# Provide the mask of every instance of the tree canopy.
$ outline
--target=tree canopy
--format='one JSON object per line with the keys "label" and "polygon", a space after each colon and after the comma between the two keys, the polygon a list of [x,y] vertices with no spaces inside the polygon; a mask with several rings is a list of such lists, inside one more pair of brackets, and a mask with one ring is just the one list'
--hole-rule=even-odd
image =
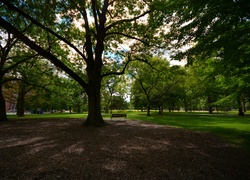
{"label": "tree canopy", "polygon": [[250,14],[249,10],[250,6],[250,2],[246,0],[224,0],[216,1],[212,0],[206,1],[185,0],[183,1],[172,1],[172,18],[168,21],[171,21],[170,32],[168,39],[173,42],[175,47],[179,47],[187,45],[191,45],[189,50],[179,54],[179,57],[186,57],[191,63],[192,57],[201,55],[205,57],[215,56],[225,61],[225,66],[228,67],[235,64],[239,67],[249,65],[249,46],[250,40],[249,36],[250,24]]}

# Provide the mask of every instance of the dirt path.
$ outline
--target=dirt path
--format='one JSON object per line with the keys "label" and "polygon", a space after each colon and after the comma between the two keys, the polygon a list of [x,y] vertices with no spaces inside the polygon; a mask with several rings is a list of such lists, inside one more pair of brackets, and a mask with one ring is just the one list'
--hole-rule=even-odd
{"label": "dirt path", "polygon": [[143,123],[139,121],[115,122],[109,122],[107,126],[99,128],[85,128],[81,126],[82,120],[76,119],[58,119],[56,120],[21,120],[3,123],[0,124],[0,179],[111,179],[200,179],[250,179],[250,162],[249,157],[245,156],[244,152],[240,149],[224,142],[219,138],[207,133],[195,132],[163,126],[148,124]]}

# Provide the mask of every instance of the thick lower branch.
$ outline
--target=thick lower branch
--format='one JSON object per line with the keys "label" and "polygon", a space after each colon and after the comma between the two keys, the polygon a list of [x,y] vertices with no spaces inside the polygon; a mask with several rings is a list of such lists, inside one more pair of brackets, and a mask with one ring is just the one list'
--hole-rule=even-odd
{"label": "thick lower branch", "polygon": [[21,15],[29,20],[33,23],[40,27],[41,28],[45,30],[64,42],[72,48],[78,53],[80,54],[83,59],[87,60],[84,54],[77,48],[67,40],[61,36],[50,29],[46,27],[40,23],[35,20],[34,18],[30,17],[30,16],[19,9],[6,0],[1,0],[1,2],[2,2],[8,6],[9,8],[9,9],[13,10],[17,12]]}
{"label": "thick lower branch", "polygon": [[32,41],[20,32],[13,26],[6,21],[1,17],[0,18],[0,26],[2,27],[13,34],[15,36],[18,38],[28,46],[35,51],[40,55],[48,59],[56,66],[64,71],[81,85],[86,91],[88,90],[88,86],[86,82],[77,74],[69,68],[62,62],[58,59],[52,54],[41,47],[34,42]]}

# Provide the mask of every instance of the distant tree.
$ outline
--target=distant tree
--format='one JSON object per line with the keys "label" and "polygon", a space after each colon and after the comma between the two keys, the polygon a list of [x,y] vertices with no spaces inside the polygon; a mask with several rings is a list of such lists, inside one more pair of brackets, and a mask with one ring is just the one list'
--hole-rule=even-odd
{"label": "distant tree", "polygon": [[0,121],[6,121],[7,119],[6,111],[5,106],[5,100],[3,90],[4,86],[11,81],[14,81],[21,80],[20,75],[17,70],[16,70],[19,65],[33,58],[37,55],[27,50],[27,48],[22,44],[13,36],[11,34],[4,31],[1,31],[2,35],[0,46],[1,50],[0,51],[0,59],[1,57],[0,64],[1,62],[0,69],[0,104],[2,108],[0,108]]}
{"label": "distant tree", "polygon": [[[249,33],[250,29],[250,1],[246,0],[242,0],[230,1],[226,0],[216,1],[210,0],[206,1],[186,0],[181,1],[172,1],[169,5],[169,16],[166,16],[167,21],[171,23],[171,24],[167,40],[172,43],[172,47],[178,50],[174,53],[176,59],[187,59],[189,64],[197,60],[205,61],[212,57],[217,61],[216,65],[220,64],[220,73],[228,78],[233,76],[242,77],[240,81],[235,84],[239,84],[243,79],[245,84],[249,84],[249,78],[245,78],[245,74],[249,74],[250,66],[250,53],[249,49],[250,39]],[[239,94],[238,99],[238,103],[241,109],[242,99],[241,101],[242,88],[233,90]],[[208,97],[208,101],[215,101]],[[187,50],[183,50],[183,47],[187,47]],[[239,108],[239,114],[243,114]],[[245,85],[245,88],[250,85]]]}
{"label": "distant tree", "polygon": [[196,83],[197,88],[193,87],[189,87],[196,90],[196,97],[198,97],[203,98],[206,103],[207,104],[204,104],[208,110],[210,114],[213,113],[214,108],[214,102],[215,102],[219,99],[223,92],[223,90],[220,85],[220,75],[221,77],[220,67],[216,61],[216,59],[210,58],[203,62],[201,61],[194,62],[192,66],[189,67],[191,77],[192,76],[194,76]]}
{"label": "distant tree", "polygon": [[141,89],[133,92],[138,92],[144,96],[147,101],[147,116],[150,116],[150,111],[152,103],[153,97],[153,92],[157,87],[160,78],[163,73],[157,70],[155,66],[160,64],[158,60],[158,59],[155,58],[154,61],[155,61],[153,66],[153,61],[152,64],[146,64],[148,63],[143,64],[137,63],[139,62],[134,62],[133,65],[130,66],[129,73],[135,80],[133,89],[137,88]]}
{"label": "distant tree", "polygon": [[112,103],[110,107],[111,109],[118,110],[124,110],[128,108],[128,104],[122,96],[113,96],[112,99]]}
{"label": "distant tree", "polygon": [[[164,101],[168,100],[170,104],[170,95],[172,98],[174,93],[178,88],[179,84],[184,80],[180,75],[184,73],[184,70],[177,66],[170,67],[169,62],[165,59],[158,57],[154,57],[150,60],[151,64],[146,63],[144,64],[133,63],[129,70],[130,74],[135,80],[132,88],[134,100],[134,102],[138,102],[138,100],[142,102],[147,102],[147,115],[150,116],[150,109],[153,104],[157,104],[158,109],[160,114],[163,108],[163,104],[167,104]],[[174,101],[178,101],[176,98]]]}
{"label": "distant tree", "polygon": [[183,82],[184,84],[185,74],[185,69],[182,67],[176,65],[174,66],[167,67],[161,64],[158,69],[158,71],[160,67],[160,71],[164,73],[163,74],[161,78],[158,80],[160,81],[158,87],[155,92],[154,94],[153,101],[156,102],[160,114],[161,114],[164,108],[164,106],[168,106],[169,110],[170,111],[176,109],[180,110],[180,101],[181,95],[184,90],[182,87]]}
{"label": "distant tree", "polygon": [[110,108],[110,106],[112,103],[113,96],[116,92],[116,90],[115,89],[117,85],[121,79],[117,77],[113,76],[109,77],[108,79],[108,77],[103,80],[103,91],[102,89],[103,98],[105,105],[104,104],[105,109],[105,113],[108,113]]}

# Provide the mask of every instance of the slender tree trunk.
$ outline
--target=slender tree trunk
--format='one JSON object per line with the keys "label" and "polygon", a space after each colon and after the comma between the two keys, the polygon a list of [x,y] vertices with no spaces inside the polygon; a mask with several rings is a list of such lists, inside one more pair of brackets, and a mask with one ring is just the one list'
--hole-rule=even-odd
{"label": "slender tree trunk", "polygon": [[160,100],[159,105],[159,114],[162,114],[164,109],[163,104]]}
{"label": "slender tree trunk", "polygon": [[148,103],[147,108],[147,116],[148,116],[152,115],[150,113],[150,103]]}
{"label": "slender tree trunk", "polygon": [[105,113],[108,114],[109,112],[109,105],[108,103],[105,107]]}
{"label": "slender tree trunk", "polygon": [[54,113],[54,106],[52,104],[51,109],[51,113]]}
{"label": "slender tree trunk", "polygon": [[209,114],[212,114],[213,112],[212,105],[211,107],[212,100],[210,96],[208,96],[208,104]]}
{"label": "slender tree trunk", "polygon": [[209,106],[209,114],[212,114],[213,112],[213,110],[211,106]]}
{"label": "slender tree trunk", "polygon": [[242,107],[239,107],[238,110],[238,115],[240,116],[244,116],[244,113]]}
{"label": "slender tree trunk", "polygon": [[72,109],[70,105],[69,108],[69,113],[72,114]]}
{"label": "slender tree trunk", "polygon": [[25,100],[25,96],[26,92],[25,91],[25,87],[21,85],[18,93],[17,104],[17,116],[19,117],[23,117],[24,115],[24,110]]}
{"label": "slender tree trunk", "polygon": [[244,116],[244,114],[241,101],[241,97],[239,96],[237,101],[238,105],[238,115],[240,116]]}
{"label": "slender tree trunk", "polygon": [[77,102],[77,111],[76,109],[77,113],[81,113],[81,109],[80,106],[81,106],[80,102]]}
{"label": "slender tree trunk", "polygon": [[158,102],[158,106],[159,114],[162,114],[162,107],[160,102]]}
{"label": "slender tree trunk", "polygon": [[[109,111],[110,107],[109,109],[111,100],[112,97],[111,97],[105,107],[105,113],[108,114],[109,113]],[[112,113],[112,111],[110,112],[111,113]]]}
{"label": "slender tree trunk", "polygon": [[188,104],[186,98],[184,100],[184,107],[185,105],[184,109],[185,107],[185,112],[188,112]]}
{"label": "slender tree trunk", "polygon": [[246,113],[246,103],[245,98],[246,97],[242,96],[242,104],[243,112]]}
{"label": "slender tree trunk", "polygon": [[5,100],[3,94],[2,86],[0,86],[0,121],[7,121],[8,120],[7,117],[6,111],[5,106],[6,108]]}

